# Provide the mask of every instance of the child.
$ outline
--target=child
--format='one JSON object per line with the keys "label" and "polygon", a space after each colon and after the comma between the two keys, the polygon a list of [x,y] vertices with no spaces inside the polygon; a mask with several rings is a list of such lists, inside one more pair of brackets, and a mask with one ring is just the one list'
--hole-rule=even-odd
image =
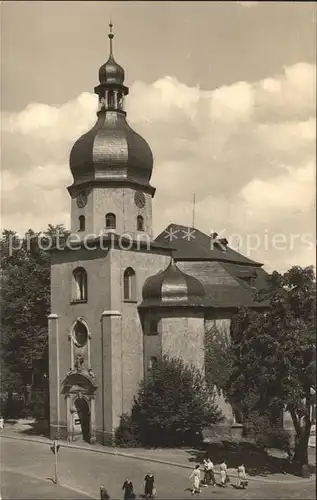
{"label": "child", "polygon": [[154,475],[150,473],[149,473],[145,476],[144,481],[144,488],[145,498],[153,498],[155,492],[154,487]]}
{"label": "child", "polygon": [[224,459],[220,465],[221,481],[220,485],[223,487],[226,487],[227,483],[229,483],[230,482],[227,471],[227,464],[226,466]]}
{"label": "child", "polygon": [[110,497],[105,486],[103,485],[101,486],[100,487],[100,500],[110,500]]}
{"label": "child", "polygon": [[248,482],[246,478],[246,474],[244,465],[243,464],[239,466],[237,470],[238,473],[237,486],[239,488],[245,489],[248,484]]}
{"label": "child", "polygon": [[200,485],[201,479],[201,475],[199,467],[199,465],[196,465],[189,478],[193,480],[193,485],[192,494],[199,493],[201,493]]}

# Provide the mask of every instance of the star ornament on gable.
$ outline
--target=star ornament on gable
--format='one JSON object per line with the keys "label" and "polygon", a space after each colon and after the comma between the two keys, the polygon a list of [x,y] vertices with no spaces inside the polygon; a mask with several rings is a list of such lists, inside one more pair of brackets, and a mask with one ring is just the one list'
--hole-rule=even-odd
{"label": "star ornament on gable", "polygon": [[177,239],[178,237],[177,233],[178,235],[179,230],[176,230],[171,227],[169,229],[164,231],[164,233],[166,233],[164,237],[165,239],[169,239],[169,241],[173,241],[173,239]]}
{"label": "star ornament on gable", "polygon": [[195,239],[195,234],[196,230],[188,227],[187,230],[182,230],[182,233],[184,233],[183,239],[187,239],[185,240],[189,241],[192,239]]}

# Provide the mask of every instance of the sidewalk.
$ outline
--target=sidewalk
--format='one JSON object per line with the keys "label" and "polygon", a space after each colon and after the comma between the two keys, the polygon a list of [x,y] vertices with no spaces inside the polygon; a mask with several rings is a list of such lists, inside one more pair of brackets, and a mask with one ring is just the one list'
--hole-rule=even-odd
{"label": "sidewalk", "polygon": [[[133,448],[119,448],[103,446],[98,444],[91,445],[87,443],[76,443],[61,441],[59,443],[61,447],[78,449],[92,452],[125,457],[127,458],[168,465],[175,467],[179,467],[187,469],[192,469],[195,463],[195,449],[155,449]],[[260,476],[249,476],[248,479],[252,481],[267,483],[285,483],[289,484],[301,482],[305,483],[315,480],[313,475],[307,479],[297,477],[287,474],[275,473],[272,479]],[[42,436],[27,436],[4,429],[0,436],[2,438],[35,442],[48,445],[52,445],[52,441]],[[236,469],[232,469],[228,468],[228,473],[231,478],[237,478]],[[220,475],[219,471],[215,468],[215,474]]]}

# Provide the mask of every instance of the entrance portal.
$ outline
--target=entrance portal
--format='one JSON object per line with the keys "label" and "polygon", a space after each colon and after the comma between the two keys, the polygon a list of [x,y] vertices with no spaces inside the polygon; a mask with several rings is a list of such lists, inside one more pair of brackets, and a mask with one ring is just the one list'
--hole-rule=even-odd
{"label": "entrance portal", "polygon": [[62,392],[65,396],[66,402],[66,407],[67,437],[73,441],[81,438],[88,442],[95,442],[95,393],[97,386],[95,382],[95,378],[85,371],[78,372],[76,369],[68,373],[63,383],[63,387]]}
{"label": "entrance portal", "polygon": [[79,396],[74,402],[77,412],[81,427],[83,440],[89,442],[90,442],[90,413],[89,406],[85,398]]}

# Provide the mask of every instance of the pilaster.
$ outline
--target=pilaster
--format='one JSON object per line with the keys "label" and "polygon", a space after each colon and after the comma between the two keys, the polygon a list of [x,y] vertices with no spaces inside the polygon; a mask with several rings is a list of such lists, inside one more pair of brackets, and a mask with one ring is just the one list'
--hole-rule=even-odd
{"label": "pilaster", "polygon": [[60,405],[60,373],[59,350],[59,320],[58,315],[53,313],[48,316],[49,353],[49,369],[50,391],[50,427],[55,429],[54,432],[58,434],[61,420]]}
{"label": "pilaster", "polygon": [[117,426],[119,425],[120,417],[123,411],[123,397],[122,384],[123,380],[122,373],[123,368],[122,363],[122,334],[121,315],[120,311],[109,310],[102,312],[101,319],[101,331],[102,375],[102,385],[101,389],[103,402],[102,407],[102,432],[105,444],[111,439]]}

